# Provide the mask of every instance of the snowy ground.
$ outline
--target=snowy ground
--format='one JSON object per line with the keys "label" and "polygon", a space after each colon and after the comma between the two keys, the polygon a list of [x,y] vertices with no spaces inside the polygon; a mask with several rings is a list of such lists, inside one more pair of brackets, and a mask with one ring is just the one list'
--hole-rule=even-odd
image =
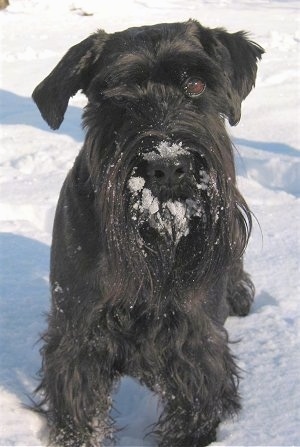
{"label": "snowy ground", "polygon": [[[21,405],[35,386],[34,376],[40,363],[36,341],[45,324],[42,315],[49,307],[48,280],[48,265],[52,220],[60,186],[83,140],[80,124],[81,108],[86,102],[80,93],[72,99],[64,123],[59,131],[53,133],[42,120],[30,98],[33,88],[53,67],[69,47],[100,27],[111,32],[135,25],[184,20],[192,17],[211,27],[224,26],[231,31],[246,29],[267,51],[259,68],[257,86],[244,104],[242,121],[237,128],[231,129],[240,154],[237,158],[240,186],[261,227],[255,226],[247,254],[246,264],[253,277],[257,290],[256,302],[250,315],[246,319],[230,318],[226,324],[232,340],[242,340],[232,346],[245,373],[241,386],[244,408],[236,420],[221,424],[215,445],[234,446],[285,446],[300,445],[300,317],[299,292],[300,180],[299,71],[299,13],[296,1],[281,0],[214,0],[154,0],[66,1],[10,0],[11,6],[0,14],[0,25],[3,33],[1,57],[1,194],[0,217],[1,270],[0,329],[0,445],[46,445],[43,425],[39,418],[23,409]],[[125,379],[116,397],[120,425],[129,425],[120,435],[119,446],[155,446],[150,438],[143,439],[145,427],[157,418],[157,403],[152,396],[129,379]],[[82,10],[94,15],[82,16]]]}

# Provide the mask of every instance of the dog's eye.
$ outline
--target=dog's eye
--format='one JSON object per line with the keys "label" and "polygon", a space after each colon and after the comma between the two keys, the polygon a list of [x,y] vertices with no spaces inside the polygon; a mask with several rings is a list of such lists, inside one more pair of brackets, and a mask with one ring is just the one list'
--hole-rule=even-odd
{"label": "dog's eye", "polygon": [[202,80],[198,79],[189,79],[185,82],[184,86],[184,90],[187,95],[192,97],[199,96],[203,93],[206,87],[206,85]]}

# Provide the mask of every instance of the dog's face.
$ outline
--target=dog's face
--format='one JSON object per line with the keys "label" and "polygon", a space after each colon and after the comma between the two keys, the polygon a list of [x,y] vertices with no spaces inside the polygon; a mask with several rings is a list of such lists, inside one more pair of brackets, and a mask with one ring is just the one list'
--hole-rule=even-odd
{"label": "dog's face", "polygon": [[237,124],[240,118],[242,101],[254,86],[258,60],[263,52],[262,48],[246,39],[244,32],[230,34],[223,30],[205,28],[195,21],[183,23],[165,24],[135,28],[109,35],[101,30],[70,49],[54,70],[35,90],[33,96],[43,116],[52,128],[59,128],[70,97],[81,88],[89,99],[84,114],[84,124],[87,130],[85,146],[94,191],[100,191],[98,198],[106,228],[112,228],[111,240],[128,239],[127,251],[133,239],[141,246],[153,246],[153,237],[163,240],[175,248],[192,234],[190,247],[197,246],[198,257],[207,252],[213,258],[213,246],[221,246],[222,250],[242,252],[246,242],[250,217],[248,209],[236,188],[232,148],[224,123],[226,117],[231,125]]}

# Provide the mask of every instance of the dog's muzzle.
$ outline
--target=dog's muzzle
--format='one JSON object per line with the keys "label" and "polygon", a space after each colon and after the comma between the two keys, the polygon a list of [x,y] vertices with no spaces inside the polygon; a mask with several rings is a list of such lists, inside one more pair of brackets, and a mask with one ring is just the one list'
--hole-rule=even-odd
{"label": "dog's muzzle", "polygon": [[136,222],[140,228],[147,223],[161,235],[176,244],[185,236],[189,234],[191,218],[199,218],[205,221],[204,209],[201,197],[201,191],[208,189],[209,177],[205,171],[198,171],[199,183],[196,179],[195,164],[190,151],[181,144],[165,142],[163,141],[152,150],[144,153],[142,161],[139,166],[135,166],[127,183],[130,196],[130,211],[132,220]]}
{"label": "dog's muzzle", "polygon": [[179,198],[183,195],[184,186],[193,175],[193,161],[188,151],[179,146],[175,146],[160,145],[157,149],[144,155],[144,159],[146,163],[146,177],[148,180],[149,187],[156,197],[163,201],[176,197]]}

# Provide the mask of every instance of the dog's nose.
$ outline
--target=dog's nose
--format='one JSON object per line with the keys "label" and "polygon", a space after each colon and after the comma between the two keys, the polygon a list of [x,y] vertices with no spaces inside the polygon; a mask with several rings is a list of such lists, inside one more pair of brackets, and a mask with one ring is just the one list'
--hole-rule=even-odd
{"label": "dog's nose", "polygon": [[147,174],[149,178],[153,182],[162,186],[167,186],[171,187],[176,185],[183,181],[186,176],[190,173],[191,169],[191,162],[187,159],[180,160],[164,159],[162,158],[158,160],[148,160],[147,167]]}

